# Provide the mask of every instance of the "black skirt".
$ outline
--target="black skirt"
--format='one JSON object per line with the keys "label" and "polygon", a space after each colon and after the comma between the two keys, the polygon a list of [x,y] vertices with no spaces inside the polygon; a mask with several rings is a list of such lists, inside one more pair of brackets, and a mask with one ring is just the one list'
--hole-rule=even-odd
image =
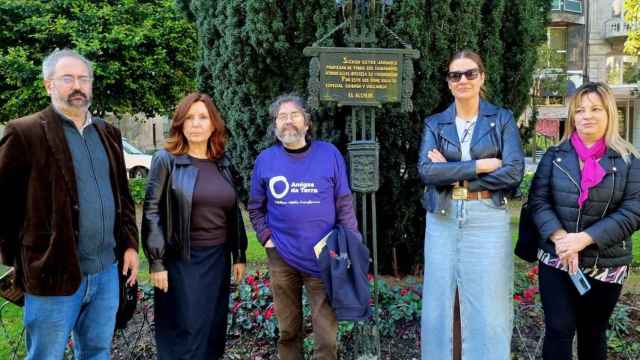
{"label": "black skirt", "polygon": [[156,288],[154,296],[155,330],[158,360],[170,360],[187,359],[192,360],[221,358],[224,352],[226,335],[229,298],[230,276],[230,259],[226,244],[216,246],[191,248],[191,260],[169,259],[164,263],[168,273],[168,292],[166,293]]}

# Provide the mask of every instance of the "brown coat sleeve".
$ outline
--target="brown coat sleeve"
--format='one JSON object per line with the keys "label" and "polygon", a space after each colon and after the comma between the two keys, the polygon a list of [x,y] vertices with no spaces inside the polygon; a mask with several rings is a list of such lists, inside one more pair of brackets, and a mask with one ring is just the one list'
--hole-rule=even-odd
{"label": "brown coat sleeve", "polygon": [[0,262],[9,266],[15,266],[18,254],[20,228],[24,221],[24,212],[30,168],[30,163],[27,150],[23,138],[14,125],[10,122],[5,129],[4,135],[0,141],[0,253]]}

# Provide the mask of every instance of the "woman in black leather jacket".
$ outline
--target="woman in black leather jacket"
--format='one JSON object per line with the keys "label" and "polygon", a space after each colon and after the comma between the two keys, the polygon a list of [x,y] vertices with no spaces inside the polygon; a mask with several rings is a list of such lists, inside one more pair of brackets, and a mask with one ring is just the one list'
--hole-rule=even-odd
{"label": "woman in black leather jacket", "polygon": [[227,320],[231,269],[237,282],[242,278],[245,270],[247,239],[237,197],[238,179],[224,150],[226,137],[223,121],[210,97],[204,94],[192,93],[181,100],[172,119],[170,134],[164,149],[157,152],[153,158],[146,190],[142,228],[142,243],[150,265],[151,281],[156,288],[154,299],[156,340],[158,359],[220,359],[224,351]]}
{"label": "woman in black leather jacket", "polygon": [[[606,331],[609,318],[618,299],[632,259],[630,235],[640,227],[640,164],[636,148],[619,136],[616,102],[610,88],[602,83],[587,83],[579,88],[570,103],[564,135],[559,144],[549,149],[540,162],[533,180],[529,196],[529,204],[532,217],[539,231],[539,284],[546,326],[543,354],[544,359],[562,360],[572,358],[572,345],[574,334],[578,333],[578,354],[580,359],[607,359]],[[583,272],[591,288],[581,297],[568,274]]]}
{"label": "woman in black leather jacket", "polygon": [[512,330],[512,306],[513,264],[511,248],[510,217],[506,207],[507,195],[517,188],[523,176],[524,157],[516,124],[510,111],[494,106],[481,98],[485,72],[480,56],[470,51],[462,51],[455,54],[449,64],[448,85],[455,100],[446,110],[425,119],[419,158],[418,170],[426,187],[423,200],[427,212],[425,242],[425,265],[421,330],[423,359],[452,359],[452,333],[456,293],[459,294],[459,311],[461,319],[462,359],[487,358],[505,360],[510,359],[510,341]]}

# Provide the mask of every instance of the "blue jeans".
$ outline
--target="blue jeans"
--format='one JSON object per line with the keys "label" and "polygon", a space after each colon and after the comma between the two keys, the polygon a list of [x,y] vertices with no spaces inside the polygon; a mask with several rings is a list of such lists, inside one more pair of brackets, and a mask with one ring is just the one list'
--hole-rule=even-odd
{"label": "blue jeans", "polygon": [[59,360],[63,358],[69,336],[72,332],[74,344],[75,359],[109,360],[112,340],[115,326],[115,316],[119,303],[119,288],[117,267],[115,263],[107,269],[98,273],[84,276],[78,289],[74,294],[67,296],[38,296],[30,294],[25,294],[24,323],[26,333],[27,353],[26,360]]}
{"label": "blue jeans", "polygon": [[513,267],[511,238],[509,226],[510,219],[509,212],[504,208],[496,208],[490,200],[462,201],[451,201],[445,214],[428,213],[426,224],[425,253],[425,270],[422,303],[421,334],[421,351],[423,360],[452,360],[453,309],[457,287],[459,293],[461,326],[462,360],[509,360],[513,313],[512,307]]}

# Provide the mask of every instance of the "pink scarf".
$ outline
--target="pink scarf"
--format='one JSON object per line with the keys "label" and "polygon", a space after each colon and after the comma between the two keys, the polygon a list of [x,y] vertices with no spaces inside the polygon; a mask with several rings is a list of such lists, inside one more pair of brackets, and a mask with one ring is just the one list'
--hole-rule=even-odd
{"label": "pink scarf", "polygon": [[578,156],[584,165],[581,172],[580,195],[578,199],[578,204],[581,209],[588,196],[589,189],[600,183],[606,174],[605,170],[601,167],[598,161],[606,152],[607,148],[603,137],[599,140],[588,149],[575,131],[571,136],[571,142]]}

